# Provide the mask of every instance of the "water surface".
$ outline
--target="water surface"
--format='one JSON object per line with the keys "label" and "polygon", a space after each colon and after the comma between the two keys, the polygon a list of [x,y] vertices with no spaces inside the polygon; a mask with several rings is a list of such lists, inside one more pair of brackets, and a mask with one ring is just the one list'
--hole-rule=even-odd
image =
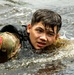
{"label": "water surface", "polygon": [[20,52],[19,57],[19,58],[14,59],[4,63],[0,64],[0,75],[74,75],[74,66],[73,68],[74,62],[74,40],[73,42],[74,38],[74,0],[33,0],[35,1],[31,0],[0,0],[0,25],[15,24],[15,25],[17,24],[21,25],[24,24],[28,25],[26,24],[30,23],[31,18],[33,13],[36,9],[43,8],[41,9],[46,8],[47,8],[57,12],[62,16],[62,22],[63,20],[62,27],[62,28],[60,32],[61,36],[61,38],[66,38],[66,39],[71,41],[71,43],[67,45],[67,46],[60,49],[59,50],[49,54],[45,54],[45,53],[41,55],[42,54],[35,54],[31,52],[33,51],[29,50],[29,52],[27,49]]}

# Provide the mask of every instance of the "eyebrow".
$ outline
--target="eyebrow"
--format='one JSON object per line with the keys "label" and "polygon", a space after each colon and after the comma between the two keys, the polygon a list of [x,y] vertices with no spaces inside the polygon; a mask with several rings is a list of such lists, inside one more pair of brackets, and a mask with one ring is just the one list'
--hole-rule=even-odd
{"label": "eyebrow", "polygon": [[57,33],[52,30],[52,32],[50,29],[46,29],[46,32],[49,33],[53,34],[53,35]]}
{"label": "eyebrow", "polygon": [[37,27],[36,29],[40,29],[44,31],[45,30],[41,27]]}
{"label": "eyebrow", "polygon": [[[56,34],[53,30],[50,30],[50,28],[45,28],[45,30],[47,33]],[[38,29],[42,29],[40,30],[44,31],[44,28],[40,27],[35,28]]]}

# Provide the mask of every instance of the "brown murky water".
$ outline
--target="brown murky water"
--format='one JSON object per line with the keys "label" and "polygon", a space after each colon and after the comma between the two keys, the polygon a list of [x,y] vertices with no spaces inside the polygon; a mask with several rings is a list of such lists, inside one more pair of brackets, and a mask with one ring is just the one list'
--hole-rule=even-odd
{"label": "brown murky water", "polygon": [[[13,59],[8,61],[4,63],[1,63],[0,66],[0,75],[74,75],[74,66],[73,68],[74,62],[74,40],[73,42],[74,38],[74,1],[72,0],[43,0],[45,1],[39,0],[33,0],[35,1],[29,0],[0,0],[0,25],[13,24],[21,24],[19,25],[24,24],[26,24],[30,23],[30,20],[33,13],[36,9],[41,8],[47,8],[55,11],[59,13],[62,17],[63,24],[62,28],[60,32],[61,36],[61,38],[64,38],[70,41],[66,42],[68,41],[64,42],[62,42],[62,45],[59,49],[59,43],[57,47],[56,49],[53,45],[53,50],[50,51],[48,50],[49,53],[37,54],[35,54],[31,51],[33,50],[23,49],[19,54],[18,56]],[[65,46],[63,45],[64,43],[65,45]]]}

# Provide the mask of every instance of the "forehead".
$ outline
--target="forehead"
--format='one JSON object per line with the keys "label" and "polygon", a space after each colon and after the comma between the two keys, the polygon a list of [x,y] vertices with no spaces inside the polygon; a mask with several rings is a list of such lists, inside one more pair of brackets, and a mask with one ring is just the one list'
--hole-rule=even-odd
{"label": "forehead", "polygon": [[55,26],[52,28],[51,26],[47,25],[46,26],[41,23],[43,22],[38,22],[40,23],[37,23],[33,26],[36,28],[41,28],[45,30],[46,31],[50,31],[54,32],[57,31],[57,26]]}

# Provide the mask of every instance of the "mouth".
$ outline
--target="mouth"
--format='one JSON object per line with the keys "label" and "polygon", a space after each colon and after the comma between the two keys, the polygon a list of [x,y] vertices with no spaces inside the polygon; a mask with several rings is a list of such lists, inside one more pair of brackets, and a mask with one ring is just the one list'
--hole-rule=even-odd
{"label": "mouth", "polygon": [[37,46],[39,47],[43,47],[47,44],[42,42],[41,42],[37,42]]}

